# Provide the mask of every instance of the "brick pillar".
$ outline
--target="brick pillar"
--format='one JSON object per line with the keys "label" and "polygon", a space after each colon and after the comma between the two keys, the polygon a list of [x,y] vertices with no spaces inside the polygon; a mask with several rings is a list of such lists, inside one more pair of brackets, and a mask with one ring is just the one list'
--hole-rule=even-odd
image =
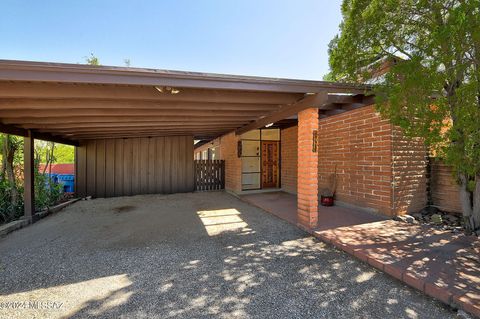
{"label": "brick pillar", "polygon": [[318,219],[318,153],[313,151],[313,131],[318,129],[319,125],[318,112],[318,108],[309,108],[298,113],[298,148],[297,152],[298,156],[297,165],[297,223],[304,228],[309,229],[316,226]]}

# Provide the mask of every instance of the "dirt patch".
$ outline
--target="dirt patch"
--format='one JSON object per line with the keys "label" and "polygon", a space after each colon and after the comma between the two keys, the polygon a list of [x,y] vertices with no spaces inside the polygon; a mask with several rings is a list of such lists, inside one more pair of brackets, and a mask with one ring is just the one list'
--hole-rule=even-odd
{"label": "dirt patch", "polygon": [[116,213],[124,213],[132,211],[136,209],[136,207],[135,206],[127,205],[125,206],[121,206],[113,208],[113,211]]}

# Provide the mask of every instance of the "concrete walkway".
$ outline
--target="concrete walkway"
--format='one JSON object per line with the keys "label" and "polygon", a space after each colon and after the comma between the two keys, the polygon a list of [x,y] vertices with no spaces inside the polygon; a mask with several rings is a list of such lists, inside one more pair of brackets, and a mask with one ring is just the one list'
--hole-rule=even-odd
{"label": "concrete walkway", "polygon": [[[472,245],[477,239],[476,237],[436,230],[426,226],[415,225],[389,220],[361,211],[335,206],[333,207],[319,207],[318,225],[312,232],[316,237],[335,246],[380,270],[385,272],[428,295],[456,308],[462,309],[480,318],[480,250],[475,250]],[[273,193],[242,196],[243,199],[271,213],[292,223],[296,223],[296,199],[294,195],[279,192]]]}
{"label": "concrete walkway", "polygon": [[223,192],[166,195],[154,195],[80,201],[58,213],[0,239],[0,318],[350,318],[455,318],[455,313],[451,309],[338,250],[320,241],[286,222]]}

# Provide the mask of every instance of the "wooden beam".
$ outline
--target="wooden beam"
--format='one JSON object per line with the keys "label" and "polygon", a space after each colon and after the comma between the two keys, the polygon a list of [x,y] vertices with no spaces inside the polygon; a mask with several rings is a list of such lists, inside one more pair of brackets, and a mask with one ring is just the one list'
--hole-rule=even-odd
{"label": "wooden beam", "polygon": [[351,103],[358,103],[362,102],[364,96],[363,94],[349,95],[329,94],[328,99],[328,103],[346,104]]}
{"label": "wooden beam", "polygon": [[81,99],[87,101],[91,99],[111,100],[120,101],[124,100],[137,101],[142,100],[147,101],[184,102],[227,103],[270,104],[282,104],[291,103],[299,99],[303,94],[264,92],[241,92],[229,90],[216,90],[194,89],[181,88],[179,94],[161,93],[152,86],[125,86],[105,85],[73,84],[14,82],[0,82],[0,98],[11,99],[21,98],[26,99]]}
{"label": "wooden beam", "polygon": [[175,126],[179,127],[190,126],[208,127],[217,126],[234,126],[239,127],[249,122],[244,120],[243,121],[237,120],[239,121],[217,121],[219,122],[211,121],[192,121],[188,122],[184,121],[149,121],[139,122],[135,121],[131,122],[124,121],[120,122],[88,122],[70,123],[66,124],[62,123],[44,125],[46,124],[22,124],[21,126],[26,129],[34,129],[39,131],[52,132],[60,130],[70,130],[88,128],[96,128],[100,127],[107,128],[117,128],[121,127],[123,128],[145,126],[157,126],[161,127],[168,126]]}
{"label": "wooden beam", "polygon": [[287,105],[283,107],[278,111],[273,112],[268,115],[245,126],[236,130],[236,134],[239,135],[247,132],[251,130],[257,129],[263,127],[268,124],[277,122],[284,119],[296,114],[301,111],[305,109],[313,107],[320,108],[328,102],[328,95],[325,93],[319,93],[317,94],[307,95],[299,101],[290,105]]}
{"label": "wooden beam", "polygon": [[0,123],[0,132],[20,136],[27,137],[31,137],[37,139],[60,143],[69,145],[78,146],[78,142],[67,139],[60,138],[51,134],[47,133],[42,133],[15,126],[9,125],[4,124]]}
{"label": "wooden beam", "polygon": [[24,196],[24,218],[30,222],[32,222],[35,211],[35,203],[34,180],[34,139],[31,133],[32,132],[28,132],[28,136],[24,137]]}
{"label": "wooden beam", "polygon": [[265,110],[234,111],[200,110],[177,110],[173,109],[167,110],[137,109],[71,109],[60,112],[57,110],[25,110],[21,111],[15,110],[0,110],[0,118],[4,119],[9,118],[22,118],[27,116],[34,118],[67,118],[77,116],[89,116],[93,118],[99,116],[164,116],[188,116],[207,117],[228,116],[236,117],[237,116],[259,116],[265,113]]}
{"label": "wooden beam", "polygon": [[324,118],[335,115],[341,114],[345,112],[353,110],[374,104],[374,96],[361,96],[361,99],[357,99],[353,102],[348,104],[329,104],[332,105],[336,105],[334,106],[336,107],[327,109],[323,108],[322,110],[319,110],[320,116],[320,118]]}
{"label": "wooden beam", "polygon": [[87,123],[124,123],[147,122],[170,122],[168,123],[183,122],[219,123],[226,122],[246,122],[251,121],[257,118],[256,116],[228,116],[206,117],[186,116],[132,116],[131,117],[125,116],[108,116],[94,117],[94,118],[87,116],[74,116],[66,118],[61,118],[61,120],[55,117],[49,118],[38,118],[26,117],[2,119],[2,122],[6,124],[36,126],[60,124],[61,125],[65,125]]}
{"label": "wooden beam", "polygon": [[79,146],[79,142],[74,140],[57,136],[54,135],[49,132],[41,132],[33,131],[32,134],[35,139],[43,140],[51,142],[69,145],[74,146]]}
{"label": "wooden beam", "polygon": [[212,102],[180,101],[159,101],[137,100],[98,100],[79,98],[70,98],[68,99],[0,99],[0,110],[51,110],[88,109],[148,109],[161,110],[165,109],[170,110],[228,110],[233,111],[238,110],[243,111],[274,110],[279,108],[279,104],[240,103]]}
{"label": "wooden beam", "polygon": [[112,134],[125,134],[123,133],[131,134],[135,134],[139,133],[146,134],[174,133],[182,135],[191,135],[192,132],[198,132],[207,133],[223,131],[231,131],[232,129],[215,128],[207,129],[201,129],[203,128],[195,129],[181,129],[177,128],[167,129],[157,129],[141,128],[136,129],[128,130],[119,130],[115,131],[109,130],[96,130],[92,131],[70,132],[65,133],[61,132],[56,133],[61,136],[65,136],[74,139],[78,139],[78,136],[84,136],[91,135],[89,136]]}
{"label": "wooden beam", "polygon": [[78,140],[99,139],[125,138],[155,137],[160,136],[183,136],[187,135],[194,136],[198,139],[209,139],[217,137],[223,135],[229,131],[219,131],[217,132],[211,132],[207,133],[201,132],[143,132],[129,133],[109,134],[100,135],[102,134],[89,135],[85,135],[77,136]]}
{"label": "wooden beam", "polygon": [[28,136],[28,131],[22,128],[21,128],[14,126],[0,123],[0,132],[7,134],[15,135],[24,137]]}
{"label": "wooden beam", "polygon": [[200,130],[221,130],[226,129],[233,130],[239,126],[237,125],[208,126],[195,125],[193,126],[181,126],[173,125],[171,126],[145,126],[123,127],[96,127],[82,128],[62,129],[48,130],[48,133],[53,134],[62,134],[60,135],[76,134],[86,132],[96,132],[100,131],[105,132],[123,132],[143,130],[158,131],[175,130],[179,131]]}

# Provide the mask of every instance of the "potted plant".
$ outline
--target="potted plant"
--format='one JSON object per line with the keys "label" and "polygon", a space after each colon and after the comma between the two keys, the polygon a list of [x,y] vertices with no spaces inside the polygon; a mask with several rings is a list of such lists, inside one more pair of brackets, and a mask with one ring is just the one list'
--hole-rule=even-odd
{"label": "potted plant", "polygon": [[334,197],[336,189],[336,181],[337,183],[336,176],[336,164],[334,173],[330,175],[329,180],[329,186],[324,188],[320,190],[320,196],[321,194],[320,202],[322,206],[333,206],[334,204]]}

